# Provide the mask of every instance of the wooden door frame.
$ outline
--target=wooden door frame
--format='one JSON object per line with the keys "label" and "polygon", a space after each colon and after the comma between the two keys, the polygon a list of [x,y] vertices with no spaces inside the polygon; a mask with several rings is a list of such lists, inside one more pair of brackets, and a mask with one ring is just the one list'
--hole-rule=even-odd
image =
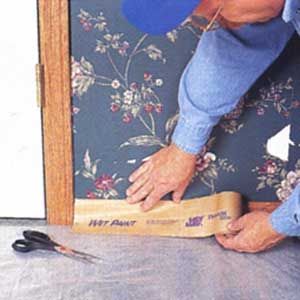
{"label": "wooden door frame", "polygon": [[46,215],[48,224],[69,225],[73,223],[73,203],[74,199],[73,184],[72,143],[72,130],[70,66],[69,23],[69,0],[38,0],[39,21],[40,63],[43,67],[44,73],[44,80],[42,112],[44,155],[45,190],[46,204]]}
{"label": "wooden door frame", "polygon": [[[44,68],[44,96],[42,108],[43,126],[44,159],[45,179],[45,188],[47,220],[48,224],[69,225],[73,224],[74,204],[73,159],[72,134],[72,105],[70,71],[70,31],[69,0],[38,0],[39,12],[40,54],[40,62]],[[247,211],[260,210],[273,211],[281,202],[249,202],[246,208]]]}

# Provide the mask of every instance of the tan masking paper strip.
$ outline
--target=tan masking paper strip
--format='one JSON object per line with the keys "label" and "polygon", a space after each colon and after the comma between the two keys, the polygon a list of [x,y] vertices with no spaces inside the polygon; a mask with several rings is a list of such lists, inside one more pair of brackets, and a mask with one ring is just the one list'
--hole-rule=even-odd
{"label": "tan masking paper strip", "polygon": [[218,233],[227,233],[227,224],[232,220],[237,218],[241,215],[242,207],[241,195],[234,192],[225,192],[211,196],[186,200],[177,205],[171,201],[160,201],[153,210],[145,213],[140,210],[140,204],[129,205],[126,201],[114,200],[75,200],[75,212],[74,223],[72,228],[74,232],[83,233],[118,234],[151,235],[177,237],[206,237]]}

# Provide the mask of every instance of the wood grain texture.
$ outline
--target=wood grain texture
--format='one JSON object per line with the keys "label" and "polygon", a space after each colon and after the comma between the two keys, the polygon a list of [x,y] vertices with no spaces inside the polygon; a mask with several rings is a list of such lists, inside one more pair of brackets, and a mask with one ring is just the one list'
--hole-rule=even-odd
{"label": "wood grain texture", "polygon": [[282,202],[278,201],[268,202],[263,202],[250,201],[247,205],[247,211],[253,211],[262,210],[270,213],[274,211],[276,208],[280,206]]}
{"label": "wood grain texture", "polygon": [[69,13],[68,0],[38,0],[39,10],[40,50],[40,63],[44,65],[45,83],[44,89],[43,121],[45,177],[45,181],[47,212],[47,220],[49,224],[71,225],[73,220],[73,188],[72,143],[71,112],[70,62],[69,37]]}

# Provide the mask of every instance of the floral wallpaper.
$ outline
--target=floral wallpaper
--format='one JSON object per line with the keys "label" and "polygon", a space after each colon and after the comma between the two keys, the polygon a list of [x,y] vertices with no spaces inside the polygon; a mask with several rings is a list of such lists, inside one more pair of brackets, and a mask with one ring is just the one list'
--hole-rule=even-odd
{"label": "floral wallpaper", "polygon": [[[121,13],[119,0],[71,0],[71,26],[73,110],[73,124],[75,193],[76,199],[123,199],[129,183],[127,179],[130,173],[138,167],[144,158],[169,144],[178,118],[177,92],[180,76],[185,66],[191,57],[202,33],[188,23],[164,36],[156,37],[141,33],[127,23]],[[300,157],[296,146],[290,148],[290,155],[288,163],[271,155],[266,148],[267,141],[284,127],[290,124],[294,142],[300,143],[300,74],[299,39],[294,38],[281,56],[241,100],[235,110],[225,116],[214,130],[206,146],[198,155],[196,171],[192,182],[185,194],[185,198],[197,197],[227,190],[233,190],[242,193],[246,198],[265,201],[280,200],[284,201],[294,187],[300,180]]]}

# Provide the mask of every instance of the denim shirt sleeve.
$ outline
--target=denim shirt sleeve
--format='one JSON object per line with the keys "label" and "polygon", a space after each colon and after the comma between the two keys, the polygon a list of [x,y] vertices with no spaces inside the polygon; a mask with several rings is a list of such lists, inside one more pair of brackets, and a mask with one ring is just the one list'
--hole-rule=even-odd
{"label": "denim shirt sleeve", "polygon": [[294,28],[292,24],[284,22],[282,18],[277,18],[267,23],[242,26],[239,30],[231,30],[221,29],[211,32],[203,33],[194,55],[184,71],[180,81],[178,100],[180,109],[179,120],[172,137],[172,142],[184,151],[196,155],[206,143],[213,128],[219,121],[221,116],[233,110],[239,100],[247,91],[250,87],[265,70],[279,55],[294,32]]}
{"label": "denim shirt sleeve", "polygon": [[282,15],[283,20],[286,22],[291,22],[294,26],[300,36],[300,0],[286,0]]}
{"label": "denim shirt sleeve", "polygon": [[278,232],[285,235],[290,236],[300,236],[300,184],[298,184],[286,202],[285,202],[274,211],[271,215],[270,220],[273,228]]}

